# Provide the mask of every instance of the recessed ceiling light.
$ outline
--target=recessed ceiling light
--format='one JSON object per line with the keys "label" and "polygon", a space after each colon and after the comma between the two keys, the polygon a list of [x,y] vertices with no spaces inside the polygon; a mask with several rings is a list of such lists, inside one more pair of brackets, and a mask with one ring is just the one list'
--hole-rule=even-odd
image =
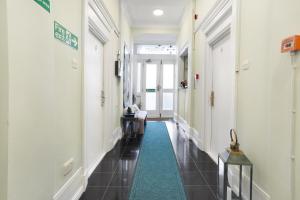
{"label": "recessed ceiling light", "polygon": [[153,14],[156,16],[162,16],[164,13],[164,11],[160,9],[157,9],[153,11]]}

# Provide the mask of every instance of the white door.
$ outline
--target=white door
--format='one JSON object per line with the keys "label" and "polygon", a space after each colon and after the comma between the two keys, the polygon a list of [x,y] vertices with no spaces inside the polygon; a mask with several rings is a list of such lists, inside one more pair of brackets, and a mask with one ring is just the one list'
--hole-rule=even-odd
{"label": "white door", "polygon": [[173,117],[174,109],[174,96],[175,88],[174,90],[175,82],[174,84],[175,78],[175,66],[174,61],[170,60],[171,61],[165,60],[145,60],[144,63],[143,78],[144,76],[143,86],[144,86],[142,102],[143,108],[145,110],[148,112],[148,118],[155,118],[162,117],[164,118],[169,117]]}
{"label": "white door", "polygon": [[233,50],[232,45],[232,37],[230,33],[229,33],[216,43],[212,47],[212,80],[213,102],[210,102],[215,104],[211,106],[211,139],[210,150],[213,158],[217,158],[218,153],[223,152],[225,148],[229,147],[230,141],[230,129],[234,128],[235,124],[234,107],[235,85],[235,81],[234,77],[235,75]]}
{"label": "white door", "polygon": [[102,100],[101,96],[103,91],[103,45],[90,31],[87,36],[86,57],[86,62],[84,79],[85,81],[84,85],[85,89],[85,118],[86,148],[86,169],[90,171],[93,166],[97,161],[104,153],[103,145],[103,111]]}
{"label": "white door", "polygon": [[160,113],[159,112],[159,86],[158,88],[159,80],[159,69],[160,65],[159,61],[158,61],[149,60],[145,62],[144,66],[144,96],[143,109],[147,111],[148,113],[148,117],[159,117]]}
{"label": "white door", "polygon": [[174,103],[175,83],[175,66],[174,61],[170,61],[164,60],[160,63],[162,63],[160,72],[161,78],[159,86],[160,90],[160,113],[162,117],[173,117],[174,113]]}

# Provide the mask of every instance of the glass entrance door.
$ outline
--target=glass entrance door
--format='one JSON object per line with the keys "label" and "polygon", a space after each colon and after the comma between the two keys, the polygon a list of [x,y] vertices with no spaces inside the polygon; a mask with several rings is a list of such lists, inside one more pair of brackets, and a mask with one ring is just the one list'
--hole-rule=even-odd
{"label": "glass entrance door", "polygon": [[159,115],[159,96],[158,92],[159,72],[158,74],[159,68],[159,62],[157,61],[147,61],[149,62],[145,62],[145,80],[145,96],[144,100],[145,110],[147,110],[149,116],[154,117],[158,117]]}
{"label": "glass entrance door", "polygon": [[148,112],[148,117],[153,118],[163,117],[164,118],[169,117],[173,117],[174,111],[174,94],[175,90],[174,85],[174,80],[175,66],[174,61],[154,60],[148,60],[144,62],[144,81],[143,83],[144,87],[143,94],[144,92],[144,97],[142,101],[143,109]]}
{"label": "glass entrance door", "polygon": [[166,117],[173,117],[174,111],[174,98],[175,86],[174,88],[175,82],[175,73],[175,67],[174,62],[170,61],[163,61],[161,62],[160,73],[161,77],[160,84],[160,112],[161,116]]}

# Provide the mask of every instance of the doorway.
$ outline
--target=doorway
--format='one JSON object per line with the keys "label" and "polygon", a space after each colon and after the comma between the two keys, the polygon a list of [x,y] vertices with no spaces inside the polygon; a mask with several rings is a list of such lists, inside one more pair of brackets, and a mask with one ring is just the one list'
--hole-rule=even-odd
{"label": "doorway", "polygon": [[172,118],[174,114],[174,103],[175,81],[175,61],[171,59],[145,59],[138,62],[138,65],[142,66],[142,70],[140,70],[142,81],[140,82],[142,90],[141,99],[142,109],[148,111],[148,118]]}
{"label": "doorway", "polygon": [[227,32],[227,34],[212,46],[212,69],[211,102],[211,133],[210,150],[213,157],[217,158],[218,153],[224,151],[229,145],[229,130],[235,127],[234,118],[234,72],[232,52],[231,34]]}
{"label": "doorway", "polygon": [[86,147],[85,156],[85,163],[88,175],[90,175],[93,170],[99,159],[103,156],[104,152],[103,119],[103,107],[104,103],[103,94],[103,80],[104,80],[103,76],[104,72],[103,70],[104,66],[103,61],[104,53],[103,55],[104,47],[101,41],[90,31],[88,31],[86,42],[86,56],[86,63],[84,76],[85,84],[85,100],[84,98],[85,106],[85,138]]}
{"label": "doorway", "polygon": [[223,9],[215,11],[218,12],[212,16],[207,16],[215,19],[208,21],[203,30],[206,37],[206,56],[204,66],[205,64],[205,76],[203,82],[204,87],[203,92],[204,101],[203,106],[204,115],[203,118],[203,123],[205,127],[205,148],[209,155],[216,161],[219,154],[229,147],[230,141],[230,130],[236,127],[236,69],[237,55],[236,51],[237,31],[237,10],[233,8],[232,2],[229,2]]}

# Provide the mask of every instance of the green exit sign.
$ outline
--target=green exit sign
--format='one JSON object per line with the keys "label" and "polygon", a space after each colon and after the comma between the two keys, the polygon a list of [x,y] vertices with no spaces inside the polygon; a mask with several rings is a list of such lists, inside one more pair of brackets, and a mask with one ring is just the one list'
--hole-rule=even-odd
{"label": "green exit sign", "polygon": [[33,0],[47,11],[50,13],[50,0]]}
{"label": "green exit sign", "polygon": [[65,28],[65,27],[58,23],[59,22],[54,21],[54,37],[59,40],[63,42],[69,46],[77,50],[78,48],[78,37],[76,36]]}

